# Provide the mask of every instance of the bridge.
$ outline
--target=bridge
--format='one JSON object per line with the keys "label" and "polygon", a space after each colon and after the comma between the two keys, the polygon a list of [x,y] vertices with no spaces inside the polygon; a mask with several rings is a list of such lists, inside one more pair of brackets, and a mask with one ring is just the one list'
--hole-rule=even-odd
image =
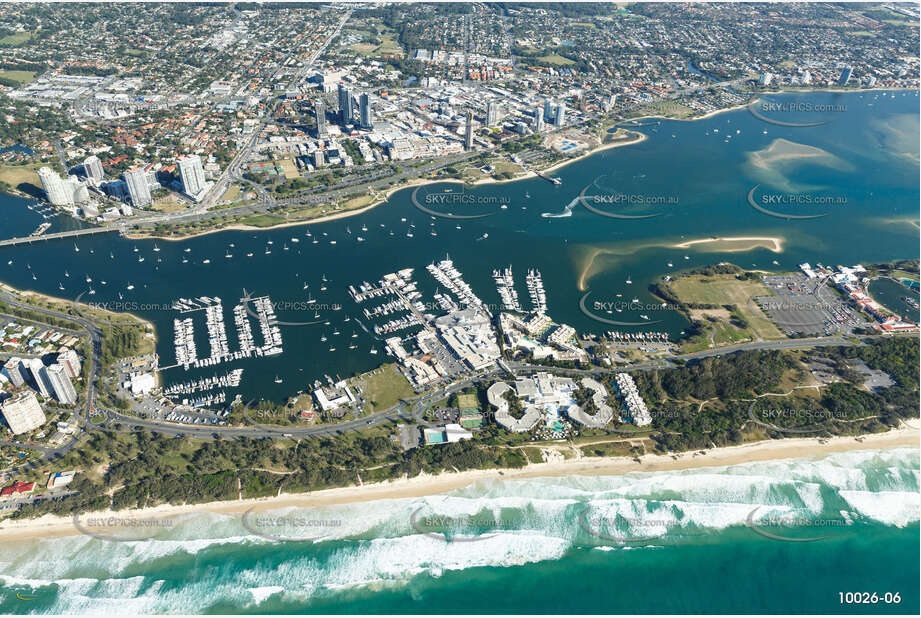
{"label": "bridge", "polygon": [[111,226],[109,227],[100,227],[84,228],[35,236],[22,237],[0,240],[0,247],[4,247],[15,246],[50,240],[100,234],[114,232],[123,232],[124,228],[117,226]]}

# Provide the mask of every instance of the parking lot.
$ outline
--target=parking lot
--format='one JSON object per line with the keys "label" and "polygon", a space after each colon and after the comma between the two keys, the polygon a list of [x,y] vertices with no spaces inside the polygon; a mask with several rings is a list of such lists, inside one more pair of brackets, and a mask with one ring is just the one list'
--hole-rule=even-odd
{"label": "parking lot", "polygon": [[833,335],[839,332],[850,334],[855,328],[866,325],[866,321],[857,310],[843,300],[823,282],[817,279],[810,279],[800,273],[787,276],[763,276],[764,283],[775,292],[774,296],[756,296],[755,300],[773,322],[788,335]]}

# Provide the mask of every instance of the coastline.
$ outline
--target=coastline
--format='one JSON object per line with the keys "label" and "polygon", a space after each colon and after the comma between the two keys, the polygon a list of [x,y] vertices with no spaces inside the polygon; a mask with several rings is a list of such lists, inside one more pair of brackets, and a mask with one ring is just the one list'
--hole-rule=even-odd
{"label": "coastline", "polygon": [[[235,224],[178,236],[164,236],[142,233],[130,233],[123,235],[129,239],[154,239],[166,241],[182,241],[207,235],[227,231],[264,231],[316,224],[357,216],[386,203],[393,194],[403,190],[426,185],[447,183],[477,186],[511,183],[537,177],[536,171],[528,171],[519,177],[507,179],[484,178],[469,182],[453,178],[447,179],[436,179],[418,178],[395,187],[388,188],[383,194],[379,194],[372,203],[361,208],[314,218],[281,223],[265,227]],[[626,141],[603,144],[589,150],[578,156],[558,162],[539,171],[545,173],[551,172],[570,164],[609,149],[632,145],[649,139],[644,133],[633,131],[636,137]]]}
{"label": "coastline", "polygon": [[[322,507],[379,500],[415,498],[453,491],[479,481],[498,480],[514,480],[575,475],[605,476],[639,472],[662,472],[821,456],[850,451],[918,447],[921,434],[918,429],[907,425],[884,433],[861,436],[859,441],[854,437],[833,437],[820,444],[817,438],[792,438],[763,441],[708,450],[703,456],[688,452],[677,455],[644,455],[640,464],[628,457],[589,457],[555,462],[530,464],[521,469],[493,469],[425,475],[385,482],[321,490],[308,493],[282,495],[271,498],[247,499],[192,505],[164,505],[143,509],[101,512],[93,515],[126,518],[160,519],[197,513],[242,514],[253,509],[264,511],[294,507]],[[0,542],[20,542],[27,539],[52,538],[79,534],[72,517],[46,515],[36,519],[0,522]]]}

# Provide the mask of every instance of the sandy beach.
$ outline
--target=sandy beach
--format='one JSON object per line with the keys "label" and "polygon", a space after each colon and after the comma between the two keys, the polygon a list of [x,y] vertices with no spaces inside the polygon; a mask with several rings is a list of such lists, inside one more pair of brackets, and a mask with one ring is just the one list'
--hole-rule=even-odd
{"label": "sandy beach", "polygon": [[715,252],[742,252],[761,247],[780,254],[783,250],[783,239],[779,237],[753,237],[720,237],[688,241],[672,245],[672,248],[686,249],[695,247],[702,251]]}
{"label": "sandy beach", "polygon": [[[855,450],[871,450],[901,447],[918,447],[921,434],[917,428],[905,426],[885,433],[862,436],[859,441],[853,437],[834,437],[821,444],[817,438],[796,438],[765,441],[709,450],[703,455],[687,453],[674,457],[670,455],[645,455],[639,463],[627,457],[582,458],[549,463],[531,464],[521,469],[479,470],[433,475],[424,475],[387,482],[331,489],[299,494],[284,494],[279,497],[218,502],[199,505],[164,505],[152,508],[92,514],[99,517],[113,516],[123,519],[165,519],[196,513],[242,514],[249,510],[264,511],[293,507],[309,508],[390,499],[413,498],[449,492],[483,480],[508,480],[575,475],[601,476],[620,475],[631,472],[654,472],[740,464],[773,460],[814,457]],[[20,541],[25,539],[76,535],[80,533],[71,517],[47,515],[37,519],[5,521],[0,525],[0,542]],[[81,521],[91,516],[84,514]]]}

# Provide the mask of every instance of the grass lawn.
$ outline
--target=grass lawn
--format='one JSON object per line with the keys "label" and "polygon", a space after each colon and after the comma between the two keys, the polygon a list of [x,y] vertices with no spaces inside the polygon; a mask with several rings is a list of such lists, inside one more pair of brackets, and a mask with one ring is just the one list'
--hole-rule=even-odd
{"label": "grass lawn", "polygon": [[392,407],[400,399],[414,396],[414,392],[406,378],[396,369],[396,365],[391,363],[384,365],[376,370],[356,377],[350,380],[350,384],[361,387],[365,399],[369,402],[371,413]]}
{"label": "grass lawn", "polygon": [[363,56],[370,57],[381,57],[387,55],[403,55],[403,49],[396,40],[395,35],[390,33],[380,35],[381,45],[376,45],[369,43],[359,43],[351,46],[351,50]]}
{"label": "grass lawn", "polygon": [[[785,337],[776,326],[770,322],[763,312],[752,299],[757,296],[769,296],[773,294],[771,290],[759,280],[738,280],[732,275],[720,275],[712,276],[695,275],[676,279],[669,285],[676,295],[684,302],[735,306],[738,313],[749,322],[749,330],[756,337],[762,339],[781,339]],[[728,332],[724,330],[724,336],[729,337]]]}
{"label": "grass lawn", "polygon": [[15,165],[0,165],[0,181],[8,183],[14,188],[23,183],[28,183],[36,186],[40,186],[37,174],[37,170],[45,164],[35,163],[37,164]]}
{"label": "grass lawn", "polygon": [[173,197],[166,197],[155,201],[150,207],[151,210],[164,213],[172,213],[185,210],[186,206],[184,204],[180,203]]}
{"label": "grass lawn", "polygon": [[4,37],[0,38],[0,46],[5,47],[16,47],[30,40],[32,36],[30,32],[16,32],[18,33],[11,34]]}
{"label": "grass lawn", "polygon": [[564,57],[557,54],[552,54],[539,57],[538,60],[552,65],[559,66],[563,66],[575,64],[574,61],[568,59]]}
{"label": "grass lawn", "polygon": [[227,189],[223,195],[220,201],[233,201],[237,199],[240,195],[241,189],[240,185],[236,184],[231,184]]}
{"label": "grass lawn", "polygon": [[4,78],[21,84],[25,84],[29,83],[35,79],[36,73],[31,71],[11,70],[0,70],[0,78]]}
{"label": "grass lawn", "polygon": [[256,227],[268,227],[284,223],[288,220],[284,218],[271,215],[254,215],[238,221],[241,224]]}

